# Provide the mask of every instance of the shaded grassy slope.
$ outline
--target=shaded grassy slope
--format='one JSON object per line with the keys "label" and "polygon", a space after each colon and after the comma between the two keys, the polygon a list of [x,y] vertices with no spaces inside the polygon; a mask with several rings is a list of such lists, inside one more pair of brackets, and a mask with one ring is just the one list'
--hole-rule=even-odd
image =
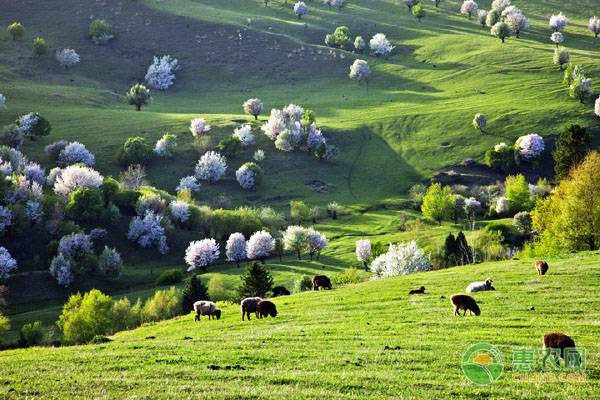
{"label": "shaded grassy slope", "polygon": [[[550,273],[543,277],[536,276],[530,260],[483,264],[365,283],[319,293],[310,292],[276,299],[280,315],[276,318],[241,322],[237,306],[225,306],[221,321],[194,323],[192,315],[117,334],[109,344],[51,349],[17,350],[0,353],[4,376],[0,391],[16,399],[34,395],[46,398],[134,397],[139,398],[191,397],[196,398],[372,398],[495,398],[532,399],[595,398],[599,385],[599,293],[600,258],[597,252],[550,260]],[[542,334],[551,331],[561,331],[571,335],[579,346],[587,348],[588,377],[586,382],[566,384],[558,383],[537,384],[518,382],[510,365],[512,348],[539,348]],[[488,387],[473,386],[463,376],[458,362],[470,344],[488,342],[500,347],[506,361],[505,371],[500,381]],[[483,279],[492,275],[498,291],[474,294],[482,309],[481,317],[453,317],[448,297],[463,290],[470,281]],[[408,298],[406,291],[422,284],[428,288],[428,295]]]}

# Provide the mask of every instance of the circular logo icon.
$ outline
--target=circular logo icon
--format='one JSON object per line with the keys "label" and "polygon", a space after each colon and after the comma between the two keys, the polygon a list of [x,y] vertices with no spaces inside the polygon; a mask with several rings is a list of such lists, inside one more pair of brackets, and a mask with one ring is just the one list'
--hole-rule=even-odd
{"label": "circular logo icon", "polygon": [[502,374],[504,366],[501,352],[495,347],[486,343],[480,343],[470,347],[464,354],[461,363],[462,369],[467,378],[472,382],[479,385],[488,385],[498,380]]}

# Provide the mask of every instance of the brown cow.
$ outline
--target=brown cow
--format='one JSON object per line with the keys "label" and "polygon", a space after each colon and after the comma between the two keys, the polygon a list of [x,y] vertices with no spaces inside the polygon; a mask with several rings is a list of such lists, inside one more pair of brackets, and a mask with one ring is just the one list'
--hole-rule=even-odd
{"label": "brown cow", "polygon": [[426,289],[424,288],[426,287],[422,286],[418,289],[410,290],[408,294],[410,295],[417,294],[424,294]]}
{"label": "brown cow", "polygon": [[[553,354],[558,365],[560,358],[565,359],[565,349],[572,348],[572,349],[576,348],[574,340],[568,336],[564,334],[560,333],[549,333],[543,335],[543,345],[545,349],[555,349],[559,350],[559,354]],[[580,356],[577,352],[575,359],[571,361],[578,365],[581,361]],[[549,351],[543,358],[544,364],[546,360],[551,354]]]}
{"label": "brown cow", "polygon": [[536,260],[534,264],[537,270],[539,275],[545,275],[549,268],[548,264],[546,261],[540,260]]}
{"label": "brown cow", "polygon": [[269,316],[274,317],[276,317],[278,313],[275,304],[270,301],[266,300],[258,301],[257,308],[260,318],[265,318]]}
{"label": "brown cow", "polygon": [[327,276],[323,275],[315,275],[311,280],[311,281],[313,285],[313,290],[326,289],[331,289],[332,287],[330,279]]}
{"label": "brown cow", "polygon": [[467,295],[458,294],[451,297],[451,301],[454,306],[454,316],[460,315],[459,310],[465,310],[462,316],[466,316],[467,309],[472,316],[473,312],[476,316],[479,316],[481,312],[474,298]]}

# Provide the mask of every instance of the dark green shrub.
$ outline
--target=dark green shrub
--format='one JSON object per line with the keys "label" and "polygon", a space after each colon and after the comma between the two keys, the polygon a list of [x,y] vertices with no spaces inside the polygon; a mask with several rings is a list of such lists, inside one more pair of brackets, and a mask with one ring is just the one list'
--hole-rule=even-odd
{"label": "dark green shrub", "polygon": [[[38,113],[32,113],[37,119],[37,123],[29,128],[29,130],[22,133],[26,136],[33,140],[37,137],[42,136],[48,136],[51,132],[51,126],[50,122],[43,117]],[[16,119],[15,123],[22,128],[20,119]]]}
{"label": "dark green shrub", "polygon": [[112,341],[113,340],[103,335],[96,335],[91,339],[90,343],[94,344],[98,344],[107,343]]}
{"label": "dark green shrub", "polygon": [[513,172],[516,166],[515,157],[515,152],[513,148],[504,144],[498,144],[494,148],[486,150],[485,157],[485,164],[494,169],[506,173]]}
{"label": "dark green shrub", "polygon": [[10,34],[13,40],[15,40],[23,38],[25,34],[25,29],[21,23],[19,22],[15,22],[11,24],[7,27],[8,34],[9,33]]}
{"label": "dark green shrub", "polygon": [[154,153],[152,147],[147,143],[145,138],[141,137],[129,137],[117,153],[117,160],[123,165],[129,165],[133,164],[146,165],[153,157]]}
{"label": "dark green shrub", "polygon": [[121,212],[130,215],[136,215],[136,205],[139,198],[142,194],[138,191],[134,190],[126,189],[118,192],[114,195],[113,200],[114,204],[119,208]]}
{"label": "dark green shrub", "polygon": [[228,156],[233,156],[240,151],[242,147],[240,139],[234,136],[229,136],[219,142],[217,146],[217,150],[221,153]]}
{"label": "dark green shrub", "polygon": [[184,275],[182,271],[178,269],[168,269],[170,270],[163,271],[158,277],[155,282],[155,286],[163,286],[175,284],[181,282],[183,279]]}
{"label": "dark green shrub", "polygon": [[20,333],[19,344],[26,347],[38,345],[43,342],[44,334],[41,321],[34,321],[36,322],[24,324],[21,328]]}
{"label": "dark green shrub", "polygon": [[120,189],[119,182],[114,178],[109,176],[104,179],[100,187],[101,192],[104,199],[104,203],[107,204],[114,201]]}
{"label": "dark green shrub", "polygon": [[182,292],[182,298],[181,302],[182,308],[182,312],[185,314],[192,310],[194,302],[202,300],[210,300],[207,288],[197,275],[191,275],[186,281],[185,287]]}
{"label": "dark green shrub", "polygon": [[32,48],[33,52],[34,55],[39,56],[45,55],[47,53],[48,47],[46,41],[42,38],[38,37],[33,40]]}
{"label": "dark green shrub", "polygon": [[66,209],[67,213],[71,219],[77,222],[88,223],[99,221],[102,218],[104,210],[104,199],[101,190],[96,188],[79,188],[71,193]]}
{"label": "dark green shrub", "polygon": [[268,271],[263,264],[255,260],[254,262],[250,263],[241,277],[242,282],[238,289],[238,296],[242,299],[248,297],[265,297],[267,293],[271,290],[273,283],[273,279]]}
{"label": "dark green shrub", "polygon": [[106,43],[111,40],[114,36],[113,32],[112,27],[109,23],[104,20],[100,19],[95,19],[90,23],[89,28],[89,37],[97,44],[101,44]]}

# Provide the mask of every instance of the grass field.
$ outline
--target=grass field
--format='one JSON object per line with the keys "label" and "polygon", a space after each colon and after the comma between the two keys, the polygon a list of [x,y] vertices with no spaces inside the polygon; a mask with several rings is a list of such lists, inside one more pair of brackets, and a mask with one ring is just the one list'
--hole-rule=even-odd
{"label": "grass field", "polygon": [[[280,314],[277,318],[241,322],[238,306],[224,306],[222,320],[195,323],[191,315],[117,334],[109,344],[1,352],[0,359],[3,369],[0,394],[13,398],[167,398],[178,397],[228,399],[313,398],[404,398],[437,399],[441,398],[580,399],[597,399],[600,382],[599,358],[600,312],[598,252],[549,260],[550,272],[544,277],[537,276],[530,259],[462,267],[358,284],[323,292],[307,292],[275,300]],[[578,346],[587,348],[587,379],[583,382],[537,384],[517,381],[518,374],[512,367],[512,349],[540,348],[542,334],[558,330],[572,336]],[[461,374],[460,359],[469,345],[486,341],[498,347],[504,355],[505,371],[499,381],[485,387],[473,385]],[[482,310],[481,316],[453,317],[449,297],[464,290],[469,281],[484,279],[489,275],[494,279],[497,291],[474,294]],[[423,296],[408,297],[406,291],[424,284],[430,292]]]}

